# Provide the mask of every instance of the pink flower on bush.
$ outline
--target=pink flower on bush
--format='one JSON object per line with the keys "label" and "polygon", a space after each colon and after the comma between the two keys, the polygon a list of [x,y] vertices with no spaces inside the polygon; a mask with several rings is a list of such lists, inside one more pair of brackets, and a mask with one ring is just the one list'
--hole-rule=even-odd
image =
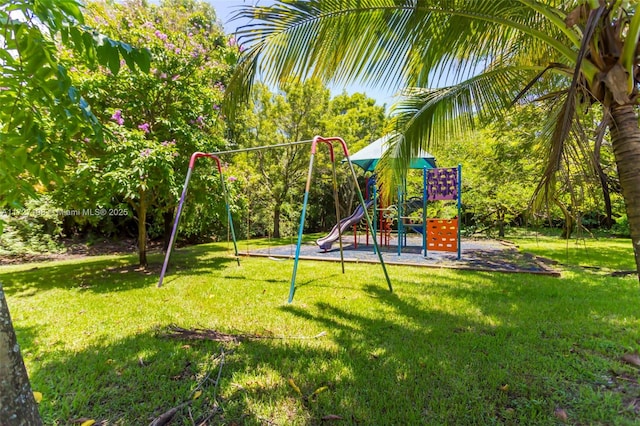
{"label": "pink flower on bush", "polygon": [[146,148],[140,152],[140,157],[145,158],[149,157],[151,153],[152,152],[150,148]]}
{"label": "pink flower on bush", "polygon": [[181,75],[177,74],[175,75],[170,79],[173,81],[175,81],[179,79],[181,77],[179,76]]}
{"label": "pink flower on bush", "polygon": [[236,37],[232,37],[234,36],[230,37],[227,44],[231,47],[236,46],[237,42],[235,38]]}
{"label": "pink flower on bush", "polygon": [[167,39],[167,35],[163,33],[159,30],[156,30],[154,33],[156,37],[163,41]]}
{"label": "pink flower on bush", "polygon": [[167,74],[163,72],[163,74],[162,72],[159,76],[160,79],[165,79],[167,78]]}
{"label": "pink flower on bush", "polygon": [[145,123],[138,125],[138,129],[142,130],[145,134],[150,132],[150,126],[148,123]]}
{"label": "pink flower on bush", "polygon": [[229,176],[228,179],[229,182],[233,182],[237,181],[237,177],[233,176]]}
{"label": "pink flower on bush", "polygon": [[121,110],[117,109],[113,114],[111,117],[111,120],[115,121],[120,126],[124,124],[124,120],[122,117],[122,115]]}

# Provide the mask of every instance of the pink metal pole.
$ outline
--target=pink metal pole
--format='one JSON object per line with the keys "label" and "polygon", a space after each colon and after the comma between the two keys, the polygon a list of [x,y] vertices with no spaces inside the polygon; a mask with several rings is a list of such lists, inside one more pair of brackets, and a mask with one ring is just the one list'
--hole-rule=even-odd
{"label": "pink metal pole", "polygon": [[186,177],[175,218],[173,227],[163,265],[157,287],[162,287],[164,276],[165,276],[172,248],[177,231],[178,226],[183,207],[187,192],[188,186],[197,158],[204,157],[208,157],[214,159],[216,162],[219,173],[221,173],[221,166],[219,158],[215,155],[199,152],[195,152],[191,156]]}

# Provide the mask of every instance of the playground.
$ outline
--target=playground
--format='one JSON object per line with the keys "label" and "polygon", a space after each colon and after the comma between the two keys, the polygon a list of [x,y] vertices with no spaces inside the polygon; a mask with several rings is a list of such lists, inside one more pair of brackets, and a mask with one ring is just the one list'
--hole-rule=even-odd
{"label": "playground", "polygon": [[[484,239],[462,238],[461,243],[461,260],[457,259],[456,253],[440,251],[430,251],[426,257],[422,253],[421,247],[422,241],[421,236],[416,235],[407,237],[406,244],[399,257],[397,253],[397,237],[391,237],[388,246],[380,246],[381,253],[385,264],[432,268],[440,268],[459,269],[494,272],[544,274],[542,275],[559,276],[558,272],[551,267],[549,260],[529,253],[519,251],[515,245],[506,241]],[[367,244],[365,235],[358,235],[357,244],[354,244],[354,236],[343,236],[343,255],[345,263],[368,263],[377,264],[379,261],[371,243]],[[341,262],[340,250],[337,245],[326,251],[319,248],[317,244],[308,243],[301,246],[299,259],[308,260],[336,262]],[[294,259],[296,245],[285,245],[241,251],[241,255],[279,259]]]}
{"label": "playground", "polygon": [[[244,254],[256,256],[264,256],[274,259],[294,259],[288,302],[293,302],[299,260],[340,261],[345,274],[345,263],[378,263],[383,271],[389,291],[393,292],[393,286],[385,265],[423,266],[496,272],[524,272],[560,276],[533,256],[524,254],[504,243],[479,240],[462,241],[460,220],[462,209],[462,167],[437,167],[435,156],[420,150],[407,167],[422,171],[422,191],[419,197],[408,197],[406,176],[397,184],[396,204],[388,205],[389,200],[379,195],[379,188],[375,173],[378,163],[386,157],[392,141],[399,135],[391,133],[375,141],[351,156],[346,142],[341,138],[316,136],[311,140],[293,142],[293,144],[311,144],[309,164],[296,244],[285,247],[275,247]],[[316,240],[314,245],[303,245],[303,235],[316,151],[320,144],[328,148],[333,173],[333,194],[336,210],[336,223],[327,235]],[[198,158],[207,158],[214,161],[224,196],[229,232],[236,261],[240,267],[240,257],[220,155],[292,145],[284,144],[210,153],[196,152],[192,154],[157,287],[162,286],[167,270],[190,180]],[[351,215],[341,218],[336,173],[336,150],[344,152],[343,162],[348,165],[359,202]],[[428,207],[432,202],[450,204],[457,211],[454,218],[428,218]],[[360,188],[354,165],[362,169],[367,177],[364,194]],[[359,222],[365,222],[366,228],[365,238],[357,232]],[[352,244],[345,241],[345,235],[352,227],[354,234]],[[411,215],[418,211],[420,217]]]}

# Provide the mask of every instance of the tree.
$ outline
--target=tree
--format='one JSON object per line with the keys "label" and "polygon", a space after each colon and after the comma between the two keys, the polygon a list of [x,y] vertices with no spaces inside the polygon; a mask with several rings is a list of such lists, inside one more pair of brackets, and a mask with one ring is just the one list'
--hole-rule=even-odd
{"label": "tree", "polygon": [[[85,137],[101,139],[101,126],[86,102],[72,84],[65,67],[59,62],[58,45],[63,44],[91,64],[99,63],[117,72],[122,58],[131,68],[149,69],[149,53],[145,50],[133,49],[130,45],[111,39],[85,26],[79,3],[72,0],[54,0],[43,3],[29,1],[13,0],[0,6],[0,155],[3,171],[0,175],[0,206],[19,206],[26,196],[36,197],[34,185],[58,180],[58,172],[68,160],[66,153]],[[41,423],[16,340],[4,294],[0,287],[0,425],[36,425]]]}
{"label": "tree", "polygon": [[498,0],[489,2],[482,0],[372,0],[355,2],[309,0],[280,2],[271,7],[245,7],[237,15],[255,20],[239,31],[241,41],[249,47],[239,65],[231,87],[231,106],[246,95],[259,69],[270,82],[277,82],[294,75],[312,75],[324,81],[344,82],[358,79],[387,86],[399,81],[408,87],[395,109],[394,127],[402,132],[393,149],[400,160],[395,169],[403,173],[412,155],[433,140],[444,140],[474,126],[476,118],[489,119],[515,102],[546,101],[549,108],[545,135],[548,142],[546,167],[537,193],[553,198],[556,171],[567,158],[566,146],[581,146],[575,152],[591,153],[600,141],[582,137],[582,119],[593,103],[603,107],[602,128],[608,128],[628,217],[637,268],[640,276],[640,130],[637,111],[640,64],[636,54],[640,32],[640,15],[637,2],[589,0],[574,1]]}
{"label": "tree", "polygon": [[[344,92],[331,99],[325,120],[325,135],[341,137],[347,142],[350,154],[355,153],[383,135],[386,119],[384,106],[376,105],[375,100],[368,97],[363,93],[355,93],[351,95]],[[336,221],[332,187],[332,171],[328,161],[319,162],[315,168],[319,178],[311,189],[310,198],[323,200],[316,204],[316,208],[310,205],[307,216],[310,223],[317,222],[319,230],[330,229]],[[337,167],[337,178],[340,206],[340,217],[344,218],[351,214],[357,201],[357,195],[351,175],[347,167]],[[336,150],[337,161],[341,158],[341,150]]]}
{"label": "tree", "polygon": [[[226,80],[239,52],[233,40],[226,37],[217,23],[213,9],[206,3],[188,0],[169,0],[157,5],[135,2],[121,4],[97,2],[88,4],[87,20],[102,31],[130,42],[148,47],[152,54],[151,72],[146,74],[124,70],[116,75],[104,68],[93,72],[75,63],[71,75],[103,121],[108,123],[108,143],[99,145],[88,143],[77,153],[75,166],[69,169],[69,182],[59,190],[67,196],[66,205],[86,203],[87,197],[100,207],[116,207],[120,201],[133,213],[137,221],[139,265],[147,266],[147,225],[150,214],[164,219],[166,243],[173,224],[173,216],[191,153],[198,151],[211,152],[223,149],[225,124],[220,109]],[[209,218],[215,213],[222,217],[221,197],[212,196],[213,191],[206,191],[218,181],[209,173],[198,173],[192,179],[190,197],[197,197],[210,208],[204,210]]]}
{"label": "tree", "polygon": [[[272,94],[265,85],[258,85],[245,115],[243,132],[239,130],[237,139],[240,146],[245,147],[281,144],[311,139],[316,135],[322,133],[325,115],[329,104],[329,90],[316,80],[301,83],[292,79],[284,84],[280,93]],[[255,203],[266,205],[270,212],[272,227],[272,235],[276,238],[281,237],[281,225],[282,215],[290,210],[290,205],[300,203],[294,198],[302,188],[301,182],[304,178],[308,167],[309,145],[292,145],[274,149],[253,151],[246,154],[242,164],[251,164],[255,166],[244,168],[246,182],[254,182],[250,186],[254,192],[251,197]]]}

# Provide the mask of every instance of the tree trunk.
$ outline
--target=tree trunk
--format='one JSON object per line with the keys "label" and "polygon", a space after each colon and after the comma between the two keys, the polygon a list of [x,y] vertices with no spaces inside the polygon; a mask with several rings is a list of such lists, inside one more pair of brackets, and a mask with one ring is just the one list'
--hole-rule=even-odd
{"label": "tree trunk", "polygon": [[163,213],[164,230],[163,235],[163,248],[165,252],[168,248],[173,227],[174,213],[174,209],[171,209]]}
{"label": "tree trunk", "polygon": [[498,206],[496,213],[498,228],[498,235],[501,239],[505,237],[505,213],[504,209],[501,205],[499,208]]}
{"label": "tree trunk", "polygon": [[138,241],[139,263],[140,267],[146,267],[148,263],[147,260],[147,247],[146,245],[147,241],[146,224],[147,206],[142,196],[138,209],[137,213],[138,219]]}
{"label": "tree trunk", "polygon": [[21,426],[42,425],[35,399],[32,392],[27,373],[13,327],[4,293],[0,284],[0,425],[7,426]]}
{"label": "tree trunk", "polygon": [[273,237],[276,238],[280,238],[280,225],[281,207],[280,203],[276,202],[276,205],[274,206],[273,219],[274,223],[273,224]]}
{"label": "tree trunk", "polygon": [[640,129],[638,125],[638,118],[633,105],[616,105],[611,108],[613,122],[610,127],[613,151],[615,156],[622,192],[626,207],[638,275],[640,280]]}

